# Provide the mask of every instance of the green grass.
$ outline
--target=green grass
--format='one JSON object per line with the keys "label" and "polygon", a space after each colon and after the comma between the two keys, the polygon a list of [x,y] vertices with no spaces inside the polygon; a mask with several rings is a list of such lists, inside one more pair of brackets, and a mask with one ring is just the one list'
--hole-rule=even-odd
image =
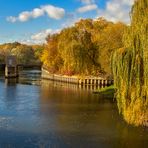
{"label": "green grass", "polygon": [[115,89],[114,86],[115,85],[110,85],[112,86],[105,87],[100,89],[99,92],[112,91]]}
{"label": "green grass", "polygon": [[115,88],[113,85],[110,86],[102,88],[99,90],[92,92],[94,93],[102,96],[108,98],[112,98],[113,99],[114,98]]}

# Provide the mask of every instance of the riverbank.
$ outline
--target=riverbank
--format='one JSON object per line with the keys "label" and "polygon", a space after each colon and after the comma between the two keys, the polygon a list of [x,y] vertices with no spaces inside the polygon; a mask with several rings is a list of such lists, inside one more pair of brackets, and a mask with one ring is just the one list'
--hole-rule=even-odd
{"label": "riverbank", "polygon": [[97,94],[106,98],[114,99],[115,89],[114,85],[113,85],[106,87],[102,88],[99,90],[93,91],[94,94]]}
{"label": "riverbank", "polygon": [[41,77],[44,79],[46,79],[56,81],[68,83],[71,83],[81,85],[92,85],[97,86],[95,85],[101,86],[99,85],[109,86],[113,84],[113,80],[111,79],[109,79],[101,77],[85,76],[81,77],[75,76],[68,76],[56,74],[52,74],[43,68],[42,69],[42,73]]}

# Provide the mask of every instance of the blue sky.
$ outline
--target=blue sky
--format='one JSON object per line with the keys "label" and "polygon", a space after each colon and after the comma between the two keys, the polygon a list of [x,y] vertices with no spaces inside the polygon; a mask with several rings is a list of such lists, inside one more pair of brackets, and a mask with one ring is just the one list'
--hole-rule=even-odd
{"label": "blue sky", "polygon": [[0,43],[11,42],[18,41],[24,43],[42,43],[45,41],[45,37],[50,33],[58,32],[60,30],[65,27],[73,25],[77,21],[82,18],[90,18],[95,19],[102,16],[109,20],[116,22],[118,21],[122,21],[129,24],[129,12],[134,0],[0,0]]}

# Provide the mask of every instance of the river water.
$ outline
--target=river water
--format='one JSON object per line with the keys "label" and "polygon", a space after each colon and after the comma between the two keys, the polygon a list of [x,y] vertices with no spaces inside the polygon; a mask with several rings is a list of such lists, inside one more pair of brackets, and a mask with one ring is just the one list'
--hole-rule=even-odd
{"label": "river water", "polygon": [[40,71],[35,70],[31,71],[23,71],[19,80],[14,79],[9,81],[1,77],[0,82],[0,148],[109,148],[146,148],[148,145],[148,128],[130,126],[124,122],[118,112],[116,104],[113,100],[106,98],[100,98],[97,94],[93,94],[91,90],[78,88],[76,85],[68,85],[60,83],[47,81],[48,80],[40,80]]}

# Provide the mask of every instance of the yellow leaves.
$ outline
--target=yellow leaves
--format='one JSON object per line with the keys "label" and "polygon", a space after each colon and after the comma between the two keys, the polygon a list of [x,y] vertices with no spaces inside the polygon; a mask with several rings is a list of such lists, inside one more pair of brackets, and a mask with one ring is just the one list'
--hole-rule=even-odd
{"label": "yellow leaves", "polygon": [[[103,18],[100,18],[96,20],[89,19],[81,20],[75,24],[75,26],[63,29],[59,34],[52,35],[48,35],[46,48],[42,56],[42,60],[44,64],[48,65],[49,69],[55,69],[55,67],[58,67],[56,72],[63,71],[71,71],[75,74],[92,75],[98,75],[98,73],[107,73],[111,74],[110,62],[112,52],[116,49],[123,46],[122,43],[122,37],[124,30],[127,26],[121,23],[115,23],[109,22]],[[60,63],[60,65],[58,64],[57,63]]]}
{"label": "yellow leaves", "polygon": [[41,61],[44,63],[42,64],[48,65],[49,61],[47,60],[49,59],[48,56],[48,50],[44,49],[43,54],[42,52]]}
{"label": "yellow leaves", "polygon": [[123,55],[124,52],[125,54],[126,49],[124,48],[119,48],[117,52],[118,52],[119,55]]}
{"label": "yellow leaves", "polygon": [[112,59],[113,59],[113,71],[115,79],[115,86],[116,84],[118,90],[117,99],[119,110],[121,110],[123,115],[123,116],[128,123],[136,125],[136,126],[141,125],[148,126],[148,88],[146,84],[148,84],[148,78],[147,80],[148,72],[148,64],[145,59],[145,58],[147,51],[147,33],[145,27],[146,19],[148,23],[148,18],[146,14],[148,12],[146,12],[148,5],[145,7],[144,3],[148,3],[148,1],[146,0],[138,0],[133,7],[132,22],[131,26],[127,29],[125,34],[124,37],[124,48],[121,48],[116,51]]}
{"label": "yellow leaves", "polygon": [[136,126],[142,125],[144,126],[148,126],[148,111],[144,106],[144,104],[140,98],[136,98],[138,99],[133,103],[135,104],[131,104],[125,111],[124,109],[124,117],[126,121],[130,124],[134,124]]}

